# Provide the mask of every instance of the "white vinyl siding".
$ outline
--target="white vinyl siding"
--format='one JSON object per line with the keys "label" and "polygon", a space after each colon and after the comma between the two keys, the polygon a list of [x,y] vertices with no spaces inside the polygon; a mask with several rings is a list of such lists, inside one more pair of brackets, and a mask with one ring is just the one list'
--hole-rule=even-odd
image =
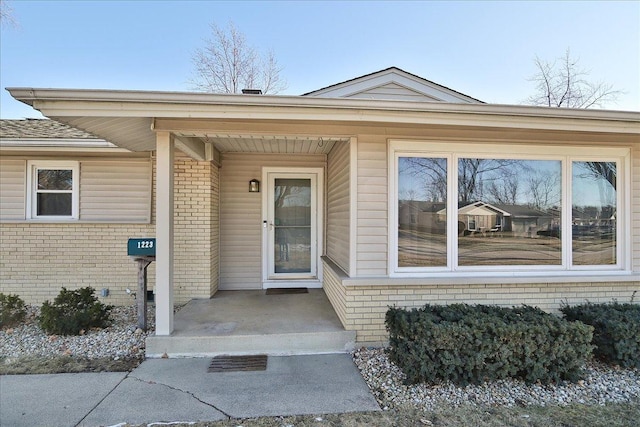
{"label": "white vinyl siding", "polygon": [[350,149],[349,144],[340,143],[335,145],[328,157],[327,196],[327,237],[326,254],[348,274],[350,261],[349,255],[350,241],[350,192]]}
{"label": "white vinyl siding", "polygon": [[[34,160],[33,165],[76,164],[79,171],[77,178],[79,189],[79,209],[78,218],[73,221],[90,222],[150,223],[151,219],[152,181],[152,159],[128,159],[124,158],[114,159],[103,159],[81,158],[77,159],[44,157],[45,160]],[[29,159],[21,156],[14,158],[3,158],[0,162],[0,221],[29,221],[26,209],[27,205],[27,175],[34,172],[26,170]],[[56,217],[46,218],[46,221],[58,221]],[[67,217],[63,221],[70,221]]]}
{"label": "white vinyl siding", "polygon": [[[358,186],[357,247],[357,276],[378,276],[387,274],[388,220],[388,201],[387,190],[388,186],[387,171],[387,139],[383,136],[359,135],[358,140]],[[352,271],[350,276],[356,275]]]}
{"label": "white vinyl siding", "polygon": [[116,161],[88,160],[81,163],[80,186],[80,220],[85,221],[110,221],[149,222],[151,209],[151,160]]}
{"label": "white vinyl siding", "polygon": [[19,220],[25,218],[26,171],[26,160],[20,160],[2,159],[0,162],[0,220]]}
{"label": "white vinyl siding", "polygon": [[391,83],[376,87],[348,96],[348,98],[371,99],[397,100],[402,101],[425,102],[437,102],[442,101],[437,98],[428,96],[424,94],[394,83]]}
{"label": "white vinyl siding", "polygon": [[263,166],[278,167],[325,167],[325,155],[282,155],[226,153],[222,156],[220,172],[220,290],[262,289],[262,192],[266,190],[266,183],[261,182],[261,193],[249,193],[248,184],[251,179],[261,179]]}

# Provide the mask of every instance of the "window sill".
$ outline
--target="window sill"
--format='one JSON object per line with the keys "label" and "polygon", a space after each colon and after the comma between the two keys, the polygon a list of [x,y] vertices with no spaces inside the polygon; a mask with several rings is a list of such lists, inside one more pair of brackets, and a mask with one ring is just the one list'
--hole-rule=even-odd
{"label": "window sill", "polygon": [[512,273],[508,275],[488,274],[480,275],[476,272],[472,275],[453,274],[441,275],[426,277],[369,277],[347,278],[342,280],[343,286],[410,286],[467,285],[490,284],[538,284],[573,283],[598,283],[621,282],[640,282],[640,273],[625,271],[607,272],[592,271],[588,272],[573,272],[565,274],[550,274],[546,275],[516,274]]}

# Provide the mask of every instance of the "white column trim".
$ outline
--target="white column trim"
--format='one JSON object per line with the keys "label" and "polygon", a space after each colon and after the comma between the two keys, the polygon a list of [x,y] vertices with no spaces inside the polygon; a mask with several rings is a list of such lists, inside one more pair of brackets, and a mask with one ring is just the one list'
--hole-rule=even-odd
{"label": "white column trim", "polygon": [[357,261],[358,239],[358,178],[359,174],[358,167],[358,137],[351,137],[349,146],[350,152],[350,169],[349,174],[350,196],[350,225],[349,252],[349,269],[348,273],[349,277],[357,277]]}
{"label": "white column trim", "polygon": [[174,205],[174,159],[175,151],[173,138],[169,132],[157,132],[156,139],[156,247],[156,335],[170,335],[173,331],[173,323],[174,317],[173,313],[174,297],[173,287]]}

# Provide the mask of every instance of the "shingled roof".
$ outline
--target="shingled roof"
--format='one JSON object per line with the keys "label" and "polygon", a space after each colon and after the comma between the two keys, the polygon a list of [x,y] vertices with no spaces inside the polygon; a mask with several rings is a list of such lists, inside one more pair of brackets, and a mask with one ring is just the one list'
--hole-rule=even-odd
{"label": "shingled roof", "polygon": [[20,119],[18,120],[6,119],[0,121],[0,138],[23,139],[100,139],[86,132],[52,120],[44,119]]}

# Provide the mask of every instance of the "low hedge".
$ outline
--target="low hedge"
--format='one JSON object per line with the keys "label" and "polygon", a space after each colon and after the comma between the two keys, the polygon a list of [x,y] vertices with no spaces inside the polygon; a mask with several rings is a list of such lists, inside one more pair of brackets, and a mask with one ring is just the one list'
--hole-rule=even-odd
{"label": "low hedge", "polygon": [[387,311],[385,322],[390,335],[389,357],[405,372],[407,383],[436,383],[445,379],[459,385],[509,378],[518,378],[530,383],[538,382],[547,383],[565,380],[576,381],[581,377],[583,367],[593,348],[591,344],[593,328],[580,322],[570,322],[532,307],[505,308],[494,306],[456,304],[445,306],[428,305],[418,309],[391,308]]}
{"label": "low hedge", "polygon": [[564,306],[560,309],[566,319],[570,321],[579,321],[594,327],[593,343],[595,346],[594,355],[605,362],[619,364],[624,367],[633,367],[640,368],[640,305],[628,303],[624,304],[613,302],[602,304],[594,304],[588,303],[575,306]]}

